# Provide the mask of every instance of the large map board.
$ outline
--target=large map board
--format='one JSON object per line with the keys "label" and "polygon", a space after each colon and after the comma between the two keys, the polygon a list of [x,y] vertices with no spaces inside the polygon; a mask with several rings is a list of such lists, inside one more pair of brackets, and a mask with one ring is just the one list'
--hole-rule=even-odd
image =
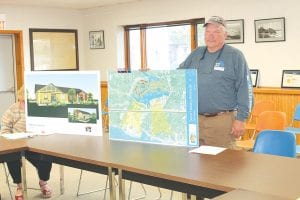
{"label": "large map board", "polygon": [[197,75],[196,70],[191,69],[187,70],[149,71],[143,72],[139,71],[135,71],[128,73],[109,72],[108,89],[109,131],[109,139],[124,140],[171,145],[186,146],[199,146],[198,123]]}

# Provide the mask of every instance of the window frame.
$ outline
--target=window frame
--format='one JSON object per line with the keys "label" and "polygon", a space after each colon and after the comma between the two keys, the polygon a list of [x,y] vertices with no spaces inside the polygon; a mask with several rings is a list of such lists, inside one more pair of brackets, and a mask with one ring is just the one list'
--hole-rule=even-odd
{"label": "window frame", "polygon": [[158,28],[175,26],[190,25],[191,27],[190,37],[191,41],[191,51],[197,48],[198,44],[197,31],[198,33],[197,26],[199,24],[204,24],[205,20],[205,18],[196,18],[194,19],[193,19],[177,21],[161,22],[157,23],[141,24],[129,25],[124,26],[124,37],[125,67],[125,71],[130,71],[130,67],[129,69],[130,63],[130,33],[128,33],[132,30],[140,30],[140,40],[141,62],[141,70],[147,70],[147,56],[146,37],[147,37],[146,33],[146,29],[154,28]]}

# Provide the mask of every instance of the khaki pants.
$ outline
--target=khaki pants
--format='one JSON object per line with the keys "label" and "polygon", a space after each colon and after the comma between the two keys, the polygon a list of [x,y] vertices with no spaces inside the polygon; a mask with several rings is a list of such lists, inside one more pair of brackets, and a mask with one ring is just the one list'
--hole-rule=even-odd
{"label": "khaki pants", "polygon": [[232,149],[235,149],[235,137],[231,134],[232,126],[233,123],[235,119],[236,112],[228,112],[212,117],[206,117],[202,115],[199,115],[199,133],[200,145],[208,145],[213,146],[224,147]]}

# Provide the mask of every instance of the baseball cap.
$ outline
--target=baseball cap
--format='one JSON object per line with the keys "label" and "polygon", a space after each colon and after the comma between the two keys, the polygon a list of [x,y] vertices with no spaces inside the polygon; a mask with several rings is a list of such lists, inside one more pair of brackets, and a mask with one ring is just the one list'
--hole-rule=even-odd
{"label": "baseball cap", "polygon": [[222,17],[218,16],[213,16],[207,20],[203,27],[205,27],[209,24],[217,24],[221,25],[226,28],[226,23],[224,19]]}

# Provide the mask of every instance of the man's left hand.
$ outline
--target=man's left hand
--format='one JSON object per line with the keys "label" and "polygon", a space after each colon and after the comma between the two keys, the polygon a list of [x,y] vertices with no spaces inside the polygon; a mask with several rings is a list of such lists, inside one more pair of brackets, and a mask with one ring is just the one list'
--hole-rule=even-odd
{"label": "man's left hand", "polygon": [[237,120],[236,119],[233,123],[232,128],[232,134],[237,138],[241,137],[242,136],[245,129],[245,122]]}

